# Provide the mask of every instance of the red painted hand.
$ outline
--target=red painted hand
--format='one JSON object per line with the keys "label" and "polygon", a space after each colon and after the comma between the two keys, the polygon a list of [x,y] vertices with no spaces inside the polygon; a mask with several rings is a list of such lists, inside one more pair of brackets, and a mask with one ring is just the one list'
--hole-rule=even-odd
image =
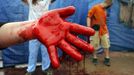
{"label": "red painted hand", "polygon": [[84,35],[89,36],[94,35],[95,31],[92,29],[91,28],[82,26],[74,23],[66,22],[65,19],[66,18],[71,15],[75,12],[75,8],[71,6],[68,7],[59,9],[57,9],[47,12],[38,20],[37,25],[35,25],[34,30],[35,31],[33,31],[37,39],[39,39],[41,43],[42,42],[47,47],[48,51],[53,67],[58,68],[59,66],[59,62],[57,52],[57,47],[61,49],[73,58],[77,60],[78,61],[82,60],[83,58],[82,56],[77,49],[78,48],[82,50],[87,51],[92,53],[94,49],[93,46],[92,46],[84,41],[73,35],[72,33],[75,33]]}

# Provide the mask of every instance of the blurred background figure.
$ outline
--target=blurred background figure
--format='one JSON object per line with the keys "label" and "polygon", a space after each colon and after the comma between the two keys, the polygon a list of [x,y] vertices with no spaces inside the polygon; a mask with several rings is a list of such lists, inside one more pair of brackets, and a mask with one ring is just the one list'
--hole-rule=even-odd
{"label": "blurred background figure", "polygon": [[97,53],[97,51],[101,45],[104,49],[105,56],[104,63],[105,65],[110,66],[110,62],[109,49],[110,45],[109,38],[109,34],[107,26],[106,21],[107,16],[106,9],[112,5],[112,0],[105,0],[105,1],[92,7],[89,11],[88,13],[87,24],[88,27],[92,27],[96,32],[95,35],[90,37],[92,39],[90,40],[92,45],[95,47],[95,50],[93,54],[93,58],[92,62],[96,65],[98,64]]}
{"label": "blurred background figure", "polygon": [[[29,55],[28,66],[26,75],[32,75],[34,73],[36,66],[37,59],[38,55],[38,52],[41,52],[42,60],[42,70],[45,74],[49,74],[50,75],[49,73],[51,72],[46,69],[48,69],[50,65],[50,61],[49,56],[47,50],[48,49],[37,40],[32,40],[30,41],[29,42]],[[39,18],[44,12],[48,11],[50,3],[51,3],[51,0],[25,0],[23,1],[29,5],[29,15],[28,19],[31,20],[35,20]],[[40,50],[42,51],[39,51]]]}

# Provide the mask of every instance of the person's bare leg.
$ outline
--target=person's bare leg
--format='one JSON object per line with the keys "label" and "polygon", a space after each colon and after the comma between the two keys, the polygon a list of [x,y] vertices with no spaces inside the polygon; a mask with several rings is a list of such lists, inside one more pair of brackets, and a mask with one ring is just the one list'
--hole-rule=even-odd
{"label": "person's bare leg", "polygon": [[97,65],[98,63],[97,55],[97,51],[99,47],[100,43],[99,45],[100,41],[99,36],[98,37],[99,33],[100,32],[96,31],[95,35],[91,37],[91,45],[93,45],[95,49],[93,53],[93,60],[92,61],[94,65]]}
{"label": "person's bare leg", "polygon": [[104,52],[105,56],[104,63],[106,66],[110,66],[110,52],[108,48],[104,48]]}
{"label": "person's bare leg", "polygon": [[97,53],[96,49],[93,53],[93,57],[92,61],[94,65],[97,65],[98,63]]}
{"label": "person's bare leg", "polygon": [[104,48],[105,59],[106,58],[110,58],[110,53],[108,48]]}
{"label": "person's bare leg", "polygon": [[93,54],[93,58],[96,58],[97,60],[97,51],[95,50]]}

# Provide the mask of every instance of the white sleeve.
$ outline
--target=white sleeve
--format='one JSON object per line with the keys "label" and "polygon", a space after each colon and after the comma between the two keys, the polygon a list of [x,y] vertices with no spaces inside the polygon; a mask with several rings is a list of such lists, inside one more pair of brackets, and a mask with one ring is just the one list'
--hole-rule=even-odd
{"label": "white sleeve", "polygon": [[38,1],[38,4],[34,5],[32,4],[32,0],[28,0],[29,6],[29,20],[33,20],[34,18],[34,20],[40,17],[44,12],[48,11],[51,0],[42,0]]}
{"label": "white sleeve", "polygon": [[44,4],[44,8],[45,6],[44,11],[48,10],[46,11],[48,11],[50,3],[51,3],[51,0],[43,0]]}
{"label": "white sleeve", "polygon": [[28,0],[29,7],[32,7],[32,0]]}
{"label": "white sleeve", "polygon": [[32,0],[28,0],[29,7],[29,11],[28,20],[34,20],[38,18],[35,11],[34,12],[34,7],[33,6],[35,5],[32,4]]}

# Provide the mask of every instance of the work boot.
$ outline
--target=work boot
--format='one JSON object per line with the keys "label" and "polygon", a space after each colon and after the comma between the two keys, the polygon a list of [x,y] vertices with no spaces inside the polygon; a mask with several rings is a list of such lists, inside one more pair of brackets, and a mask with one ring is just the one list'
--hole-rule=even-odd
{"label": "work boot", "polygon": [[44,75],[53,75],[52,70],[50,69],[46,70],[43,71]]}
{"label": "work boot", "polygon": [[98,59],[97,58],[93,58],[92,61],[94,65],[97,65],[98,63]]}
{"label": "work boot", "polygon": [[105,58],[104,60],[104,64],[107,66],[110,66],[110,58]]}

